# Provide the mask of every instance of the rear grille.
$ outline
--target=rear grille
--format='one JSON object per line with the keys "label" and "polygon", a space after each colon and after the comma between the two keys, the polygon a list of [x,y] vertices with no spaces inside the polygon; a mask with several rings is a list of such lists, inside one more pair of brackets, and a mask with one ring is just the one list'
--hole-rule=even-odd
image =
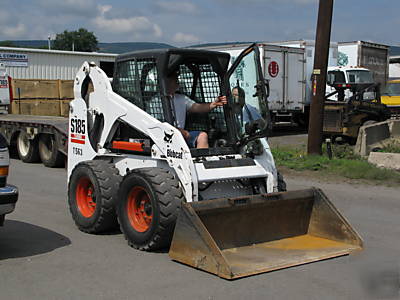
{"label": "rear grille", "polygon": [[341,123],[342,117],[342,111],[340,110],[326,110],[324,114],[324,129],[322,129],[326,132],[341,132],[342,130],[342,121]]}

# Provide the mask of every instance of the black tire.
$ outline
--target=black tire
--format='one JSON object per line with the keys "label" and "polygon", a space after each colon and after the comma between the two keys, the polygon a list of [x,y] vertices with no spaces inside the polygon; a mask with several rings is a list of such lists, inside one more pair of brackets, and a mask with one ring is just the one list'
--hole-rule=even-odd
{"label": "black tire", "polygon": [[[129,245],[137,249],[148,251],[166,248],[170,246],[178,212],[184,197],[178,181],[170,171],[159,168],[143,168],[132,172],[125,176],[121,184],[119,192],[119,201],[117,205],[117,214],[121,230],[124,234]],[[132,220],[138,218],[129,207],[141,199],[146,199],[147,211],[142,213],[144,217],[151,215],[151,220],[138,229],[138,221]]]}
{"label": "black tire", "polygon": [[[118,188],[122,178],[113,164],[105,161],[97,160],[79,163],[73,170],[71,174],[68,189],[68,201],[71,214],[77,226],[81,231],[89,233],[99,233],[116,228],[118,226],[115,208],[118,192]],[[86,199],[92,199],[91,203]]]}
{"label": "black tire", "polygon": [[40,158],[39,159],[38,140],[36,136],[34,139],[28,139],[28,136],[26,132],[22,131],[20,131],[17,138],[17,149],[18,155],[21,160],[26,163],[34,163],[39,162]]}
{"label": "black tire", "polygon": [[41,134],[39,137],[38,147],[39,149],[39,155],[42,162],[46,167],[54,168],[57,167],[62,167],[64,164],[64,155],[60,152],[58,151],[58,147],[57,142],[53,134]]}
{"label": "black tire", "polygon": [[277,172],[277,182],[278,192],[283,192],[287,191],[287,189],[286,182],[285,182],[283,177],[281,173],[279,172]]}

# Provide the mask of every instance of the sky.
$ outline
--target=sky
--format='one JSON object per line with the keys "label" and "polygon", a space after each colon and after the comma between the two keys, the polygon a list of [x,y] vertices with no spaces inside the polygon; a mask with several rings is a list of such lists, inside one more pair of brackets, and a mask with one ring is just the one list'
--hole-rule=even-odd
{"label": "sky", "polygon": [[[49,36],[53,39],[56,34],[68,30],[76,30],[82,27],[94,33],[100,42],[156,42],[165,43],[175,46],[186,46],[195,44],[242,41],[278,41],[308,39],[315,39],[318,8],[319,0],[170,0],[53,0],[0,0],[0,40],[46,40]],[[400,28],[400,0],[335,0],[331,40],[340,42],[361,40],[400,46],[400,36],[394,33]]]}

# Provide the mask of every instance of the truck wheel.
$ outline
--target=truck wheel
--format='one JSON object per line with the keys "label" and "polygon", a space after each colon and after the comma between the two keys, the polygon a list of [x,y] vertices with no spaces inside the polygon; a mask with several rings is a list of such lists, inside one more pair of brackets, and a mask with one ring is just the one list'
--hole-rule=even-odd
{"label": "truck wheel", "polygon": [[129,245],[137,249],[148,251],[169,247],[172,239],[173,231],[175,226],[177,214],[184,197],[178,181],[170,171],[159,168],[144,168],[132,172],[126,175],[121,184],[119,192],[119,201],[117,205],[117,211],[118,219],[121,229]]}
{"label": "truck wheel", "polygon": [[97,160],[79,163],[74,169],[71,174],[68,189],[68,201],[71,214],[76,224],[81,231],[89,233],[99,233],[117,227],[117,220],[115,210],[115,205],[118,193],[118,189],[121,179],[118,171],[112,164],[105,161]]}
{"label": "truck wheel", "polygon": [[58,151],[58,147],[57,142],[54,136],[55,135],[47,134],[41,134],[39,137],[39,143],[38,141],[39,151],[39,155],[42,162],[46,167],[54,168],[55,167],[59,167],[63,166],[64,162],[64,155],[60,152]]}
{"label": "truck wheel", "polygon": [[280,172],[277,172],[277,184],[278,192],[283,192],[287,191],[287,189],[286,182],[285,182],[283,177]]}
{"label": "truck wheel", "polygon": [[26,132],[22,131],[18,134],[17,141],[17,150],[19,158],[24,162],[29,163],[34,163],[39,161],[38,140],[36,136],[34,139],[28,139],[28,136]]}

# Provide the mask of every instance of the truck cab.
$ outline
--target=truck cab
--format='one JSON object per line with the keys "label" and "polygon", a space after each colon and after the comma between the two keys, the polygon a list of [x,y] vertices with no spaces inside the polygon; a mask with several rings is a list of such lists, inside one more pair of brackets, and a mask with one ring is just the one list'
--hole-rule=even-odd
{"label": "truck cab", "polygon": [[[349,84],[366,84],[370,83],[372,85],[374,82],[373,73],[368,69],[360,67],[344,67],[337,66],[333,67],[328,67],[326,95],[328,95],[336,90],[333,85],[338,83]],[[366,92],[364,94],[364,100],[372,100],[374,96],[374,93]],[[345,91],[345,100],[348,100],[352,95],[350,88]],[[338,101],[337,94],[328,97],[327,100]]]}

